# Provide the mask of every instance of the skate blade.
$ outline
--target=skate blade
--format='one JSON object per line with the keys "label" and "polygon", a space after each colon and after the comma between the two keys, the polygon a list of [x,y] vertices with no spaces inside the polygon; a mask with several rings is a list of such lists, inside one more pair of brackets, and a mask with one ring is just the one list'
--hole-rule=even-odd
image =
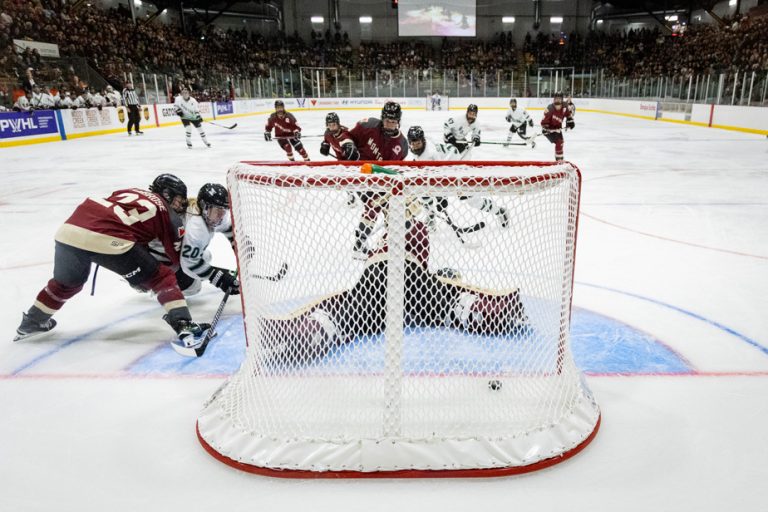
{"label": "skate blade", "polygon": [[36,340],[38,341],[49,337],[52,332],[52,328],[51,330],[38,332],[29,334],[23,335],[17,333],[15,337],[13,338],[13,342]]}
{"label": "skate blade", "polygon": [[201,342],[197,345],[189,347],[186,347],[174,342],[170,342],[171,347],[180,355],[187,357],[196,358],[202,356],[207,347],[208,342],[219,334],[215,331],[210,332],[206,331],[200,338]]}

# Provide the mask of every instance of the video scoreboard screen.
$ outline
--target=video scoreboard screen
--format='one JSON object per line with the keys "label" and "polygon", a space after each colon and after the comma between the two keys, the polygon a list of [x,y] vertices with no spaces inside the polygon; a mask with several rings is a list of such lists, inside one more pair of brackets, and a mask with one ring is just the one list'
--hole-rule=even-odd
{"label": "video scoreboard screen", "polygon": [[433,36],[476,37],[476,2],[472,0],[398,0],[398,20],[399,36]]}

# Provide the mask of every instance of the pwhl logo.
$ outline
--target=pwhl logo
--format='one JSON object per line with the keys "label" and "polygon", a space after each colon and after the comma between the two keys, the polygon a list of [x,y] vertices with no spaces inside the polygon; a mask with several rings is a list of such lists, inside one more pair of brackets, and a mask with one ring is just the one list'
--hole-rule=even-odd
{"label": "pwhl logo", "polygon": [[35,119],[31,117],[26,118],[10,119],[0,119],[0,133],[10,129],[11,133],[19,133],[24,131],[35,130],[39,129],[39,126],[35,123]]}

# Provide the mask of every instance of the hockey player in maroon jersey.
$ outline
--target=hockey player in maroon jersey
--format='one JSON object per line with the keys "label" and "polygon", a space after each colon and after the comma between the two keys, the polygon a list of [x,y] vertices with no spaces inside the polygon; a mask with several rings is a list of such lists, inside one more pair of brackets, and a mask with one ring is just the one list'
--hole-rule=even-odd
{"label": "hockey player in maroon jersey", "polygon": [[385,160],[387,161],[404,160],[408,151],[408,144],[406,138],[400,131],[400,122],[402,115],[401,106],[397,103],[389,101],[382,107],[381,119],[371,117],[363,119],[349,132],[360,154],[360,160],[367,161]]}
{"label": "hockey player in maroon jersey", "polygon": [[[389,101],[382,108],[381,119],[373,118],[366,118],[357,123],[350,133],[359,152],[361,161],[393,161],[404,160],[408,153],[408,143],[406,138],[400,131],[400,122],[402,115],[401,106],[397,103]],[[368,256],[367,240],[375,225],[376,220],[386,203],[388,197],[379,193],[366,193],[361,195],[364,205],[364,210],[358,227],[355,233],[356,237],[353,250],[353,256],[357,259],[364,259]]]}
{"label": "hockey player in maroon jersey", "polygon": [[[122,276],[130,285],[152,290],[168,313],[164,317],[178,335],[177,346],[188,349],[200,344],[210,325],[193,322],[184,297],[178,286],[172,265],[179,267],[179,248],[184,232],[180,216],[186,208],[187,187],[178,177],[163,173],[153,181],[149,191],[135,188],[118,190],[103,198],[89,198],[79,205],[55,234],[55,253],[53,277],[38,294],[32,307],[24,314],[14,341],[26,339],[49,332],[56,324],[52,317],[67,301],[81,291],[89,276],[91,263],[95,263]],[[164,247],[172,266],[161,264],[148,252],[147,244],[157,238]]]}
{"label": "hockey player in maroon jersey", "polygon": [[[409,327],[432,327],[457,329],[465,332],[492,335],[512,335],[526,329],[528,319],[517,289],[502,293],[482,289],[464,282],[455,270],[446,267],[435,272],[429,270],[430,243],[427,225],[411,217],[405,237],[404,299],[402,323]],[[363,272],[357,282],[350,288],[298,309],[292,316],[261,320],[263,329],[273,334],[273,355],[276,361],[288,361],[298,364],[309,362],[322,356],[334,346],[355,341],[355,337],[381,334],[385,330],[388,294],[387,285],[389,252],[386,244],[381,248],[370,253]]]}
{"label": "hockey player in maroon jersey", "polygon": [[564,129],[574,129],[575,125],[573,118],[573,111],[566,106],[563,101],[563,94],[558,92],[554,96],[552,104],[548,105],[544,112],[544,116],[541,122],[542,130],[542,134],[551,142],[555,144],[555,158],[558,162],[563,160],[563,151],[564,141],[562,133]]}
{"label": "hockey player in maroon jersey", "polygon": [[276,141],[286,153],[290,161],[294,161],[293,151],[294,147],[298,153],[303,157],[304,161],[309,161],[310,159],[300,140],[301,134],[301,128],[297,123],[296,118],[290,113],[285,110],[285,106],[283,100],[275,100],[275,112],[271,114],[265,126],[264,138],[267,142],[272,140],[272,131],[274,128]]}
{"label": "hockey player in maroon jersey", "polygon": [[326,115],[326,130],[324,135],[324,139],[320,146],[320,153],[325,156],[329,155],[332,148],[337,159],[344,161],[355,161],[359,159],[359,153],[351,136],[347,127],[340,124],[339,116],[334,111]]}

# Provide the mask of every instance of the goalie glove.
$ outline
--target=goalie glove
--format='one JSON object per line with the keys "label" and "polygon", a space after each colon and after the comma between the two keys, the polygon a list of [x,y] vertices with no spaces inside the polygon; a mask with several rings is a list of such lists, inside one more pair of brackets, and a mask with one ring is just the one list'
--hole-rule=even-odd
{"label": "goalie glove", "polygon": [[573,119],[574,118],[568,118],[566,121],[566,128],[572,130],[575,128],[575,123]]}
{"label": "goalie glove", "polygon": [[330,144],[324,141],[320,143],[320,153],[325,156],[328,156],[330,152]]}
{"label": "goalie glove", "polygon": [[209,277],[209,282],[226,293],[227,291],[232,295],[237,295],[240,293],[239,286],[239,282],[234,272],[224,269],[216,267],[212,267],[212,271]]}
{"label": "goalie glove", "polygon": [[481,142],[480,137],[479,135],[475,135],[472,140],[473,145],[476,146],[480,146]]}
{"label": "goalie glove", "polygon": [[265,141],[271,141],[272,139],[272,135],[270,131],[265,131],[264,133],[264,137]]}

